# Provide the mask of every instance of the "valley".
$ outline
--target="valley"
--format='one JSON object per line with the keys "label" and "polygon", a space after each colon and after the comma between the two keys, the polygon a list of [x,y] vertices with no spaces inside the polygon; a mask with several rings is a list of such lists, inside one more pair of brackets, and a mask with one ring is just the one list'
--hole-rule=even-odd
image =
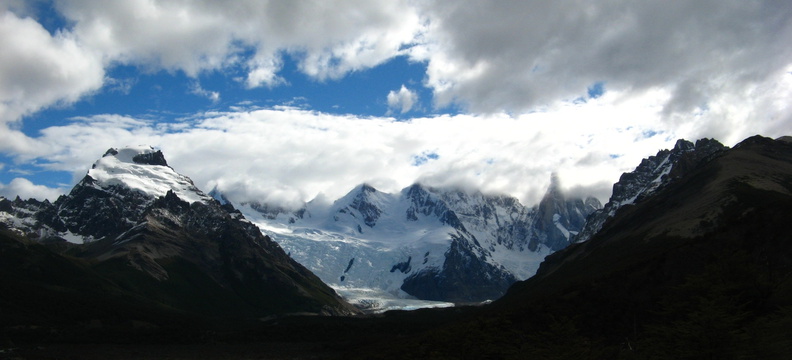
{"label": "valley", "polygon": [[[449,202],[471,196],[410,187],[396,197],[363,185],[322,211],[307,205],[304,211],[269,216],[244,203],[242,213],[209,197],[189,196],[191,204],[170,189],[158,199],[132,193],[144,222],[91,228],[74,214],[97,215],[66,206],[71,202],[0,201],[3,227],[0,236],[4,353],[19,358],[58,358],[69,354],[85,358],[190,358],[200,354],[204,358],[522,358],[527,355],[543,358],[739,358],[744,357],[783,358],[792,347],[785,335],[792,329],[792,245],[785,230],[792,207],[792,141],[754,136],[729,149],[708,140],[660,151],[614,185],[614,194],[603,209],[613,209],[590,238],[575,240],[545,257],[533,276],[516,282],[493,302],[420,300],[394,292],[412,290],[406,280],[424,264],[420,253],[430,248],[425,264],[442,264],[429,256],[445,249],[443,264],[434,274],[449,270],[450,254],[466,235],[481,247],[466,250],[487,260],[504,244],[531,249],[531,242],[485,241],[491,219],[547,218],[560,232],[558,212],[540,217],[543,206],[505,213],[490,204],[514,204],[512,200],[477,195],[477,201]],[[72,194],[112,190],[111,196],[130,196],[112,183],[86,180]],[[279,245],[265,237],[230,237],[259,233],[259,228],[281,237]],[[467,209],[490,209],[488,221],[478,221]],[[296,286],[316,290],[301,291],[284,305],[286,290]],[[210,229],[221,229],[220,243],[200,235]],[[317,270],[318,278],[289,260],[304,257],[305,268]],[[295,285],[284,283],[266,268],[290,276]],[[394,244],[392,234],[414,237]],[[287,262],[267,266],[269,255]],[[71,242],[81,232],[87,236],[80,245]],[[313,281],[328,278],[333,290]],[[615,191],[622,188],[640,189],[630,195]],[[411,254],[405,244],[421,245]],[[605,212],[593,210],[589,222]],[[545,199],[558,198],[551,187]],[[402,196],[423,190],[420,198]],[[113,204],[108,199],[85,204]],[[219,246],[219,253],[206,252]]]}

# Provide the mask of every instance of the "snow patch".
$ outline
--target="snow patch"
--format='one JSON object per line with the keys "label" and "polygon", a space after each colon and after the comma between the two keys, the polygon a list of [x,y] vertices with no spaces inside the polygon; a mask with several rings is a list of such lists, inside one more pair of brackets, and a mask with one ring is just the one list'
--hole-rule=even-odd
{"label": "snow patch", "polygon": [[553,222],[556,227],[564,236],[568,241],[570,238],[570,231],[560,223],[561,215],[559,214],[554,214],[553,217]]}

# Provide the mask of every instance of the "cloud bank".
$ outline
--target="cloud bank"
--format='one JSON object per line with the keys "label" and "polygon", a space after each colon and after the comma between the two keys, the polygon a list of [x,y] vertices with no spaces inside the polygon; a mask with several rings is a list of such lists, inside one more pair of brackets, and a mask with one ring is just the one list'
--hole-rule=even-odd
{"label": "cloud bank", "polygon": [[[49,161],[41,165],[47,169],[73,172],[75,182],[107,148],[127,145],[148,144],[163,150],[171,166],[192,178],[200,188],[208,191],[216,187],[234,199],[268,201],[292,207],[322,194],[331,199],[338,198],[357,185],[364,182],[388,192],[395,192],[415,182],[436,186],[449,186],[515,195],[529,205],[538,202],[547,187],[552,172],[558,172],[565,185],[607,199],[612,184],[622,172],[631,170],[646,156],[673,145],[677,134],[659,126],[657,104],[666,99],[663,93],[624,100],[620,94],[610,92],[597,99],[582,103],[558,102],[546,111],[515,116],[504,114],[480,115],[443,115],[398,121],[391,118],[362,118],[350,115],[335,115],[292,108],[255,109],[203,114],[199,117],[168,125],[116,115],[103,115],[73,119],[70,124],[45,129],[35,141],[48,145],[49,153],[39,156]],[[578,119],[581,113],[589,114],[585,120]]]}
{"label": "cloud bank", "polygon": [[[162,148],[172,165],[206,189],[216,186],[238,197],[261,198],[288,204],[310,199],[321,192],[333,197],[364,181],[390,192],[417,180],[437,185],[474,186],[492,192],[507,192],[531,204],[542,194],[552,171],[557,171],[567,186],[605,198],[621,172],[631,170],[641,158],[673,145],[675,138],[714,137],[729,145],[756,133],[774,137],[792,133],[792,7],[785,2],[728,0],[626,2],[613,0],[593,2],[564,0],[550,2],[412,1],[163,1],[137,0],[121,1],[73,0],[52,2],[65,26],[48,31],[29,2],[14,0],[0,5],[0,152],[17,162],[36,162],[41,169],[72,172],[76,180],[109,147],[146,143]],[[399,55],[426,67],[422,84],[393,90],[383,100],[393,112],[416,114],[417,86],[429,89],[437,115],[421,114],[406,120],[320,113],[286,107],[252,108],[237,107],[214,113],[195,112],[190,118],[164,123],[131,114],[86,114],[33,134],[22,131],[26,118],[39,111],[69,105],[118,85],[105,72],[122,64],[147,72],[183,73],[194,82],[193,93],[217,100],[221,92],[203,89],[196,79],[202,74],[229,74],[241,88],[290,86],[283,68],[286,57],[296,61],[297,70],[317,83],[342,80],[346,75],[381,65]],[[16,180],[15,189],[33,188]]]}

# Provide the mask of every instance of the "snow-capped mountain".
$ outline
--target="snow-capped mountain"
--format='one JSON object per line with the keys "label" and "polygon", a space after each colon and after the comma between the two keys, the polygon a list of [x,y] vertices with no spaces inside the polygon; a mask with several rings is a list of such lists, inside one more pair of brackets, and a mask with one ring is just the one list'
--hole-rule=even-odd
{"label": "snow-capped mountain", "polygon": [[588,240],[599,231],[607,220],[615,215],[617,210],[623,206],[639,203],[670,183],[693,169],[699,163],[729,148],[716,140],[703,138],[693,143],[683,139],[679,139],[672,150],[665,149],[659,151],[656,155],[643,159],[634,171],[622,174],[618,182],[614,184],[612,194],[608,202],[600,209],[594,212],[588,217],[582,230],[572,241],[576,243]]}
{"label": "snow-capped mountain", "polygon": [[[249,307],[254,315],[296,311],[323,313],[351,313],[353,309],[309,271],[286,255],[282,249],[230,205],[223,205],[198,189],[189,178],[178,173],[168,165],[162,153],[147,146],[108,150],[69,193],[53,203],[45,202],[0,199],[0,223],[17,233],[42,242],[65,246],[71,255],[97,261],[103,269],[117,267],[112,276],[140,276],[129,273],[136,271],[149,277],[144,282],[157,290],[142,295],[160,300],[167,299],[166,305],[193,311],[234,311]],[[68,247],[62,239],[74,244]]]}
{"label": "snow-capped mountain", "polygon": [[455,189],[438,189],[415,184],[395,194],[384,193],[368,185],[360,185],[330,205],[310,202],[296,212],[286,212],[265,204],[247,203],[238,206],[243,213],[276,241],[296,260],[310,269],[324,281],[352,300],[365,303],[380,295],[441,301],[466,302],[499,298],[513,282],[532,276],[545,256],[569,244],[571,238],[579,231],[586,216],[601,206],[596,199],[567,199],[560,190],[555,176],[547,195],[537,207],[526,207],[510,196],[466,192]]}

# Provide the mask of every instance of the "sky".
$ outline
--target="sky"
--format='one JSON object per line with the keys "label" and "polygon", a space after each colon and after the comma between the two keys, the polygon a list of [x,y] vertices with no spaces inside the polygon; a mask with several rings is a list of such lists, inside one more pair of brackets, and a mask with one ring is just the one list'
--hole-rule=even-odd
{"label": "sky", "polygon": [[205,192],[216,188],[235,201],[257,201],[292,207],[315,198],[333,200],[363,182],[390,193],[414,183],[517,196],[526,206],[539,202],[555,172],[570,195],[593,195],[605,202],[621,173],[635,169],[641,159],[673,145],[677,139],[715,138],[730,147],[755,133],[775,138],[792,132],[792,4],[785,0],[510,1],[352,0],[342,1],[2,0],[0,12],[0,196],[53,200],[70,189],[108,148],[146,144],[162,150],[171,167],[188,176]]}

